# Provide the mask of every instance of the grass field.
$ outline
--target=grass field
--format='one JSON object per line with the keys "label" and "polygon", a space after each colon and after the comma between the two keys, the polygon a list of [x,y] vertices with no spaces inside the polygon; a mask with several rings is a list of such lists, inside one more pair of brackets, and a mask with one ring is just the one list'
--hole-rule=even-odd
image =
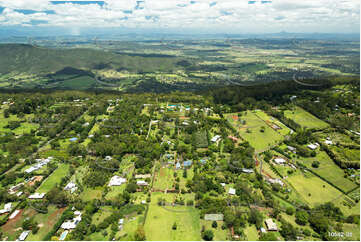
{"label": "grass field", "polygon": [[86,187],[82,193],[80,194],[80,198],[84,201],[90,201],[94,199],[100,199],[102,195],[103,188],[99,187],[93,189],[91,188]]}
{"label": "grass field", "polygon": [[286,180],[293,186],[302,197],[306,201],[312,206],[313,206],[328,202],[338,198],[343,194],[335,188],[330,185],[319,178],[315,176],[308,172],[308,173],[304,174],[298,173],[294,175],[289,176]]}
{"label": "grass field", "polygon": [[223,221],[219,221],[218,220],[217,225],[218,223],[217,228],[213,228],[212,225],[212,221],[210,221],[202,220],[201,223],[202,226],[205,226],[205,230],[212,230],[214,234],[214,236],[213,240],[216,241],[226,241],[227,239],[230,235],[230,231],[228,228],[222,229],[222,225],[225,223]]}
{"label": "grass field", "polygon": [[174,171],[173,170],[169,168],[165,168],[161,167],[159,171],[159,172],[156,173],[156,177],[154,181],[153,188],[162,190],[169,189],[173,187],[174,178],[173,173],[174,175]]}
{"label": "grass field", "polygon": [[360,226],[356,224],[349,224],[345,223],[344,225],[343,223],[343,230],[346,236],[346,232],[347,234],[348,235],[352,235],[346,237],[345,240],[354,241],[360,241]]}
{"label": "grass field", "polygon": [[69,164],[59,164],[58,168],[44,181],[36,191],[36,192],[41,193],[46,193],[56,186],[56,184],[59,184],[62,178],[68,174],[69,168]]}
{"label": "grass field", "polygon": [[282,129],[277,130],[277,132],[284,136],[289,135],[291,131],[291,129],[289,128],[281,122],[275,118],[269,116],[265,113],[263,111],[257,110],[256,113],[258,117],[267,122],[275,124],[281,128]]}
{"label": "grass field", "polygon": [[[152,193],[152,201],[149,208],[145,223],[145,228],[146,236],[147,240],[155,241],[172,241],[176,240],[189,241],[194,241],[201,240],[200,231],[200,220],[199,213],[196,208],[192,207],[183,206],[171,207],[170,206],[162,207],[157,205],[157,201],[159,197],[163,197],[161,193]],[[177,224],[177,229],[172,231],[172,226],[175,221]]]}
{"label": "grass field", "polygon": [[321,129],[329,127],[329,125],[325,122],[319,119],[303,109],[297,106],[292,110],[286,110],[284,113],[285,117],[286,117],[293,120],[297,123],[303,127],[308,128],[312,128]]}
{"label": "grass field", "polygon": [[[318,152],[316,157],[305,158],[301,158],[300,161],[310,169],[319,175],[332,183],[336,186],[343,190],[345,192],[347,192],[356,187],[357,185],[351,181],[345,178],[344,177],[344,171],[332,161],[330,157],[323,151],[319,152]],[[312,162],[314,161],[318,161],[321,163],[320,164],[319,168],[313,168],[312,166]]]}
{"label": "grass field", "polygon": [[[248,111],[246,112],[242,112],[242,116],[240,117],[237,116],[237,113],[227,114],[226,118],[239,133],[241,137],[250,143],[256,150],[256,152],[262,151],[273,145],[274,145],[283,140],[283,136],[277,132],[267,125],[267,123],[257,116],[263,111]],[[264,132],[260,131],[263,126]]]}
{"label": "grass field", "polygon": [[38,226],[40,227],[39,231],[35,234],[30,233],[26,240],[29,241],[38,241],[42,240],[47,233],[53,228],[54,224],[58,221],[65,209],[66,208],[62,208],[60,209],[55,206],[51,205],[48,208],[48,213],[45,214],[41,213],[37,213],[34,217],[34,221],[38,222]]}
{"label": "grass field", "polygon": [[249,225],[245,228],[244,233],[246,236],[248,241],[258,241],[259,238],[258,233],[258,232],[255,225]]}

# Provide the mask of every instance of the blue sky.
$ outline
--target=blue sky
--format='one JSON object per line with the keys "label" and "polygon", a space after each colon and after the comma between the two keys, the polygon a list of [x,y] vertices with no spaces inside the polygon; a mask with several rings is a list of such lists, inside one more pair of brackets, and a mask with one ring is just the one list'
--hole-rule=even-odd
{"label": "blue sky", "polygon": [[191,31],[223,33],[265,33],[285,31],[290,32],[297,32],[358,33],[360,28],[360,0],[115,0],[93,1],[58,1],[36,0],[0,0],[0,26],[26,28],[60,27],[68,29],[70,33],[79,34],[86,28],[116,28],[139,29],[160,29],[187,33]]}

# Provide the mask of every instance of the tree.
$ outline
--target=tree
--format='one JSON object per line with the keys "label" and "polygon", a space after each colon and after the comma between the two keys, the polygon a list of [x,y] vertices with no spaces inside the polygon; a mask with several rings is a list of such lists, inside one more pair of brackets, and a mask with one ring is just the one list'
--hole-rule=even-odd
{"label": "tree", "polygon": [[297,234],[297,232],[295,228],[289,223],[284,221],[281,226],[281,228],[280,232],[282,236],[286,239],[286,241],[292,240],[296,240]]}
{"label": "tree", "polygon": [[267,232],[269,233],[262,233],[262,234],[259,240],[262,241],[276,241],[278,240],[276,234],[272,232]]}
{"label": "tree", "polygon": [[176,230],[177,228],[177,223],[175,221],[172,227],[173,230]]}
{"label": "tree", "polygon": [[312,167],[317,168],[319,167],[320,163],[319,161],[313,161],[312,163]]}
{"label": "tree", "polygon": [[286,212],[289,216],[290,215],[294,214],[295,210],[293,207],[287,207]]}
{"label": "tree", "polygon": [[255,224],[257,228],[260,228],[262,226],[263,218],[262,214],[256,209],[251,209],[251,211],[249,215],[248,221],[250,222],[248,223]]}
{"label": "tree", "polygon": [[300,210],[301,211],[297,211],[295,216],[296,218],[295,222],[300,225],[306,225],[308,221],[309,217],[308,213],[306,211]]}
{"label": "tree", "polygon": [[212,230],[206,230],[205,232],[204,230],[203,236],[202,236],[204,240],[208,241],[212,241],[214,236],[214,234]]}
{"label": "tree", "polygon": [[212,227],[215,228],[219,227],[218,226],[217,221],[213,221],[212,223]]}
{"label": "tree", "polygon": [[146,239],[144,228],[143,226],[139,226],[135,232],[134,236],[134,240],[139,241],[145,241]]}

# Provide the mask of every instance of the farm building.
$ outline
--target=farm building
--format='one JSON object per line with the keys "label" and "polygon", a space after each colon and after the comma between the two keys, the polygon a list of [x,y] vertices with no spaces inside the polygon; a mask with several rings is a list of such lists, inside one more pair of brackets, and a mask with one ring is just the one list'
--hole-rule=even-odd
{"label": "farm building", "polygon": [[24,241],[27,237],[30,232],[28,229],[27,231],[23,231],[20,235],[18,239],[20,241]]}
{"label": "farm building", "polygon": [[211,221],[223,221],[224,217],[224,215],[222,214],[205,214],[204,216],[204,220]]}
{"label": "farm building", "polygon": [[126,182],[126,179],[119,176],[113,176],[110,180],[110,181],[108,185],[109,186],[119,186]]}
{"label": "farm building", "polygon": [[266,218],[265,223],[267,227],[267,230],[270,231],[278,231],[277,224],[273,222],[274,221],[270,218],[268,219],[267,220]]}

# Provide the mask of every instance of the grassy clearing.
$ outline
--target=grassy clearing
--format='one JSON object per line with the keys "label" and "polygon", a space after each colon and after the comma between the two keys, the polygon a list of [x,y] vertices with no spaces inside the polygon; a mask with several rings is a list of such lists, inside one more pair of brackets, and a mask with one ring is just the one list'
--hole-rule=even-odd
{"label": "grassy clearing", "polygon": [[101,199],[103,189],[102,187],[94,188],[95,189],[86,187],[83,192],[82,192],[80,196],[81,200],[86,201],[90,201],[94,199]]}
{"label": "grassy clearing", "polygon": [[308,128],[312,128],[321,129],[329,127],[329,124],[319,119],[303,109],[297,106],[292,110],[286,110],[284,113],[285,117],[290,118],[303,127]]}
{"label": "grassy clearing", "polygon": [[258,241],[259,238],[257,229],[255,225],[251,225],[250,227],[249,225],[245,228],[244,233],[246,236],[248,241]]}
{"label": "grassy clearing", "polygon": [[225,223],[222,221],[218,221],[217,224],[217,228],[213,228],[212,225],[212,221],[210,221],[202,220],[201,223],[202,226],[205,226],[205,230],[212,230],[214,234],[214,236],[213,240],[216,241],[226,241],[230,236],[230,232],[228,228],[222,229],[222,225]]}
{"label": "grassy clearing", "polygon": [[[186,241],[197,241],[201,240],[200,231],[200,222],[199,213],[197,209],[193,207],[179,206],[175,207],[175,208],[167,206],[168,207],[162,207],[157,205],[157,199],[164,196],[160,193],[153,193],[152,197],[152,201],[150,205],[145,223],[145,228],[146,236],[147,240],[156,241],[175,241],[179,240]],[[172,226],[175,221],[177,224],[177,229],[173,231]]]}
{"label": "grassy clearing", "polygon": [[[332,161],[330,157],[323,151],[319,152],[318,152],[316,157],[304,158],[300,159],[300,161],[310,169],[319,175],[332,183],[336,186],[343,190],[345,192],[349,191],[357,186],[356,184],[349,180],[345,178],[344,177],[344,171]],[[318,161],[321,163],[320,164],[319,168],[313,168],[312,166],[312,162],[314,161]]]}
{"label": "grassy clearing", "polygon": [[60,209],[55,206],[51,205],[48,208],[48,213],[46,214],[39,213],[34,216],[34,221],[38,222],[38,226],[40,227],[39,231],[35,234],[30,233],[26,240],[29,241],[38,241],[42,240],[47,233],[52,229],[54,225],[60,218],[65,209],[66,208],[62,208]]}
{"label": "grassy clearing", "polygon": [[310,173],[303,174],[298,172],[297,174],[289,176],[287,179],[288,182],[292,184],[292,185],[302,197],[306,201],[312,206],[315,206],[336,199],[342,195],[342,193],[332,186],[315,176]]}
{"label": "grassy clearing", "polygon": [[62,178],[68,174],[69,168],[69,164],[59,164],[58,168],[44,181],[36,191],[36,192],[41,193],[46,193],[48,192],[58,184],[59,184]]}
{"label": "grassy clearing", "polygon": [[[283,136],[275,131],[271,128],[261,119],[257,116],[261,111],[256,112],[254,111],[249,111],[245,112],[242,112],[242,116],[238,118],[237,113],[227,114],[226,118],[239,133],[241,137],[247,141],[258,151],[263,151],[271,146],[276,144],[282,140],[283,140]],[[262,128],[265,132],[260,132]]]}
{"label": "grassy clearing", "polygon": [[258,116],[259,117],[264,120],[264,121],[269,123],[270,125],[274,124],[280,127],[282,129],[277,130],[277,132],[284,136],[289,135],[291,131],[291,129],[289,128],[281,122],[275,118],[269,116],[265,113],[263,111],[257,110],[256,113]]}
{"label": "grassy clearing", "polygon": [[154,189],[158,189],[162,190],[169,189],[173,187],[174,179],[174,172],[172,169],[164,167],[165,168],[161,167],[159,171],[156,174],[153,187]]}

